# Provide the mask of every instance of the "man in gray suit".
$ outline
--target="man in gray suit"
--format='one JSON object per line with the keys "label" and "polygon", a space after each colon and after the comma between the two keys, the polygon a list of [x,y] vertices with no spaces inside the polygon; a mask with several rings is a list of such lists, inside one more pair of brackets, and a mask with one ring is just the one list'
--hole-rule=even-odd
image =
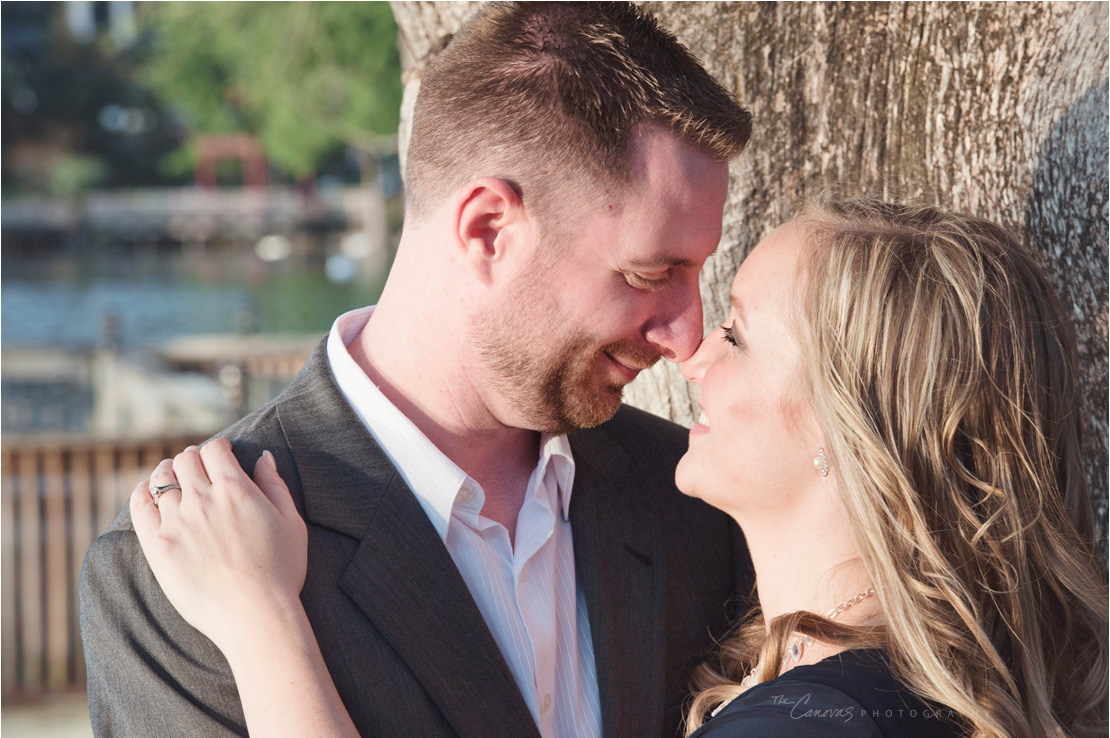
{"label": "man in gray suit", "polygon": [[[620,404],[622,387],[661,357],[682,362],[696,350],[703,326],[697,273],[719,242],[730,160],[748,143],[750,117],[655,20],[627,4],[487,4],[468,22],[423,74],[408,155],[406,221],[396,260],[378,305],[341,316],[294,382],[276,400],[223,432],[246,470],[268,448],[309,527],[309,565],[301,598],[336,687],[360,734],[388,736],[673,736],[679,733],[689,671],[727,627],[728,603],[749,593],[751,576],[740,533],[727,517],[674,490],[673,471],[686,446],[684,429]],[[167,602],[141,554],[127,510],[88,552],[80,589],[93,727],[99,736],[246,735],[245,718],[228,664],[213,644],[185,623]]]}

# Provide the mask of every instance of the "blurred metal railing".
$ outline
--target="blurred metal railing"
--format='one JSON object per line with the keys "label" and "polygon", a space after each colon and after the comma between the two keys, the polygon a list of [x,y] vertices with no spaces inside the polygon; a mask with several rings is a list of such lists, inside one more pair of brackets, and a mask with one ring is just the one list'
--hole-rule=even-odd
{"label": "blurred metal railing", "polygon": [[158,462],[205,438],[195,436],[137,440],[111,440],[69,436],[12,436],[0,442],[0,476],[2,565],[0,603],[2,610],[2,694],[25,696],[68,689],[85,683],[85,665],[78,624],[77,586],[83,559],[93,540],[111,524],[137,483],[145,478]]}

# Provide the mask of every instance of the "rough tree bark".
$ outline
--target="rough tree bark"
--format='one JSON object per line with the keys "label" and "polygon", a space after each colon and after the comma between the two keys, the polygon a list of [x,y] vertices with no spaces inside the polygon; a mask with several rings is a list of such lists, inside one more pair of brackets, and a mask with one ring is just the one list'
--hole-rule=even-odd
{"label": "rough tree bark", "polygon": [[[1027,245],[1043,258],[1073,316],[1079,332],[1088,480],[1104,542],[1107,522],[1108,222],[1110,215],[1108,83],[1110,18],[1107,3],[644,3],[753,113],[755,124],[751,146],[733,166],[721,248],[704,268],[701,280],[707,330],[726,314],[728,286],[741,260],[767,231],[789,218],[796,202],[831,187],[841,194],[877,194],[928,202],[995,220],[1022,234]],[[402,144],[421,70],[477,2],[393,2],[406,62],[406,104],[402,125]],[[625,398],[634,404],[689,426],[695,397],[675,366],[662,363],[629,386]]]}

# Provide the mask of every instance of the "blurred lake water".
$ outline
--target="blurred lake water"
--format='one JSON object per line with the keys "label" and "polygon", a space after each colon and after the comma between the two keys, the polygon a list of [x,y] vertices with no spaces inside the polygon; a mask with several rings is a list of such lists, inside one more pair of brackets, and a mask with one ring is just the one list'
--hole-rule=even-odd
{"label": "blurred lake water", "polygon": [[[166,268],[152,274],[82,279],[4,279],[0,285],[0,333],[5,365],[0,378],[0,399],[3,405],[0,428],[4,433],[82,433],[98,430],[94,420],[107,397],[135,397],[135,403],[150,403],[134,380],[103,373],[105,352],[121,356],[128,365],[139,367],[142,377],[155,378],[161,365],[156,354],[173,340],[191,336],[307,335],[324,336],[337,314],[374,302],[380,292],[380,282],[331,282],[322,270],[302,269],[279,271],[251,281],[232,279],[219,283],[169,274]],[[226,409],[228,420],[280,391],[281,383],[255,378],[250,397],[231,402]],[[217,389],[198,387],[196,375],[163,374],[187,393],[201,393],[194,407]],[[223,422],[215,419],[213,431]]]}
{"label": "blurred lake water", "polygon": [[85,283],[59,281],[41,282],[4,282],[0,291],[0,339],[5,347],[44,346],[71,348],[92,348],[105,340],[106,321],[115,321],[119,342],[125,346],[152,345],[177,336],[201,333],[227,333],[250,329],[255,311],[255,300],[245,286],[233,287],[167,282],[163,280],[105,280]]}

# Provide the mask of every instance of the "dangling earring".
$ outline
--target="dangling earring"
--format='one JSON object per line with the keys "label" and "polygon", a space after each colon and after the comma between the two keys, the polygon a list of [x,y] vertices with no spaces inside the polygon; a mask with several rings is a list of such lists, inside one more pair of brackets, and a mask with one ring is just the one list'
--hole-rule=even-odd
{"label": "dangling earring", "polygon": [[827,458],[825,454],[825,448],[819,448],[816,456],[813,461],[814,466],[822,477],[828,477],[829,466]]}

